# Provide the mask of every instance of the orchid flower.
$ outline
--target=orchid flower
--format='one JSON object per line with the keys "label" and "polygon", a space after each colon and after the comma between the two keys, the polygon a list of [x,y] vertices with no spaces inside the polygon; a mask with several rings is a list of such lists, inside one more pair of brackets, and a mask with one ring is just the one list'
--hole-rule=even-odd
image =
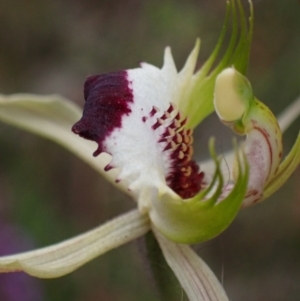
{"label": "orchid flower", "polygon": [[[201,69],[194,73],[200,44],[198,39],[181,72],[177,71],[169,46],[165,51],[164,63],[161,69],[146,63],[137,68],[104,75],[96,75],[88,78],[84,87],[85,106],[83,111],[71,102],[58,96],[41,96],[22,94],[0,97],[0,119],[6,122],[50,139],[62,145],[80,157],[135,200],[138,208],[88,232],[50,247],[0,258],[0,272],[24,271],[33,276],[44,278],[59,277],[71,272],[99,255],[139,237],[152,230],[159,243],[166,260],[174,272],[190,300],[228,300],[223,288],[209,268],[188,245],[208,240],[218,235],[228,227],[241,208],[260,202],[276,191],[284,183],[299,164],[300,158],[300,135],[291,151],[282,162],[282,132],[272,112],[262,103],[255,98],[250,84],[244,75],[246,71],[252,34],[253,18],[252,4],[249,26],[240,3],[232,0],[228,5],[226,21],[216,48]],[[241,146],[234,142],[234,151],[228,154],[226,162],[232,162],[230,174],[225,172],[221,160],[215,152],[213,139],[208,143],[212,160],[200,165],[193,160],[193,129],[214,110],[224,124],[237,133],[247,137]],[[228,27],[230,13],[233,21],[233,29],[227,50],[217,65],[216,58],[222,48]],[[290,121],[300,115],[300,101],[280,119],[285,121],[292,109],[294,115]],[[71,126],[74,133],[86,139],[81,139],[70,132]],[[238,19],[241,25],[238,32]]]}

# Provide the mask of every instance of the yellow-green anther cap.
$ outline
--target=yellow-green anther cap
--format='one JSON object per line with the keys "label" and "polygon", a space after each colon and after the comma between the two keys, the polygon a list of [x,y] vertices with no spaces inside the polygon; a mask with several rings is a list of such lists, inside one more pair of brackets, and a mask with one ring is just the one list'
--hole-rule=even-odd
{"label": "yellow-green anther cap", "polygon": [[218,76],[216,80],[215,90],[215,94],[214,103],[216,111],[222,121],[229,122],[238,120],[242,117],[249,107],[250,102],[253,98],[253,94],[252,89],[250,83],[247,78],[233,68],[228,68],[221,72]]}
{"label": "yellow-green anther cap", "polygon": [[[233,68],[227,68],[220,73],[216,80],[214,104],[217,113],[222,122],[239,134],[247,136],[243,146],[249,165],[250,171],[247,191],[243,205],[246,206],[262,200],[264,191],[270,181],[275,177],[279,167],[282,156],[282,134],[276,119],[268,107],[254,97],[251,86],[247,78]],[[236,179],[238,175],[237,168],[233,165],[233,178]]]}

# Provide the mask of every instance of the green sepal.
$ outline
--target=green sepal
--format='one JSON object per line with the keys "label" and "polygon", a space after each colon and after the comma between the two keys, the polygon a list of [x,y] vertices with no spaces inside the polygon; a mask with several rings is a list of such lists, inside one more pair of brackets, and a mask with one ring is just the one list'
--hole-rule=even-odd
{"label": "green sepal", "polygon": [[180,243],[191,244],[206,241],[218,235],[228,227],[238,213],[244,198],[247,187],[249,168],[244,153],[236,150],[236,154],[238,171],[238,176],[235,184],[231,191],[226,197],[222,199],[221,194],[224,187],[223,179],[220,168],[220,159],[215,155],[213,139],[210,143],[210,151],[216,167],[212,183],[209,187],[192,198],[183,200],[177,195],[171,191],[161,191],[159,198],[153,201],[153,207],[150,213],[151,220],[155,227],[170,240]]}
{"label": "green sepal", "polygon": [[[238,10],[236,7],[235,0],[232,0],[227,2],[226,16],[222,31],[216,46],[211,55],[201,68],[193,77],[193,83],[189,97],[180,104],[181,109],[184,114],[189,117],[187,125],[188,128],[194,128],[205,118],[214,111],[213,100],[213,96],[215,81],[218,74],[224,69],[228,67],[233,66],[243,74],[245,74],[248,66],[250,48],[252,37],[254,19],[252,2],[250,0],[250,9],[249,28],[247,28],[247,21],[240,0],[237,0],[238,6]],[[228,47],[222,58],[216,67],[212,69],[216,62],[218,56],[224,44],[227,31],[228,33],[230,15],[232,15],[232,31]],[[238,32],[238,26],[240,23],[240,29]]]}
{"label": "green sepal", "polygon": [[300,164],[300,135],[299,133],[296,141],[292,149],[281,164],[280,165],[277,171],[273,177],[267,184],[264,191],[263,195],[263,199],[267,198],[274,193],[284,184],[294,171]]}

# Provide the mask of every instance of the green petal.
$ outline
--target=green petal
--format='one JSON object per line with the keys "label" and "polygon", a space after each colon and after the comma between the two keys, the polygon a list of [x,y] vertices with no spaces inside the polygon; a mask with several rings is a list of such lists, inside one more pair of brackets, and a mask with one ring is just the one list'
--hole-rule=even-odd
{"label": "green petal", "polygon": [[235,185],[226,197],[221,196],[224,188],[223,178],[220,169],[220,161],[216,156],[211,142],[210,148],[211,154],[215,161],[216,167],[214,178],[211,185],[194,197],[190,199],[183,200],[171,190],[164,189],[160,189],[158,199],[153,199],[153,205],[150,211],[150,217],[152,222],[159,231],[172,241],[189,244],[196,243],[208,240],[216,236],[226,229],[233,220],[240,208],[242,202],[244,198],[247,187],[248,175],[248,167],[245,156],[242,154],[237,155],[238,168],[239,172]]}
{"label": "green petal", "polygon": [[279,167],[278,171],[276,172],[274,176],[268,184],[266,185],[265,190],[263,195],[263,199],[267,198],[275,192],[284,184],[294,171],[300,164],[300,133],[292,149],[285,159],[284,160]]}
{"label": "green petal", "polygon": [[[187,127],[194,128],[206,117],[213,112],[213,95],[215,80],[218,74],[224,69],[230,66],[233,66],[243,74],[246,72],[248,64],[253,27],[253,8],[250,0],[250,9],[249,28],[247,28],[247,21],[243,9],[239,0],[237,0],[238,8],[237,8],[234,0],[227,3],[227,11],[224,26],[216,46],[211,55],[199,71],[193,76],[190,91],[180,102],[180,110],[187,116],[189,116]],[[232,15],[232,32],[228,47],[220,62],[213,69],[220,51],[224,44],[225,37],[228,31],[230,14]],[[238,31],[239,25],[241,30]]]}
{"label": "green petal", "polygon": [[145,234],[150,228],[148,217],[139,213],[138,210],[133,210],[92,230],[80,235],[57,244],[47,247],[32,251],[21,253],[14,255],[0,257],[0,273],[8,272],[23,271],[33,276],[41,278],[53,278],[62,276],[70,273],[86,263],[110,250],[122,245]]}
{"label": "green petal", "polygon": [[[45,96],[28,94],[16,94],[11,96],[0,95],[0,120],[4,122],[49,139],[63,146],[83,160],[109,180],[115,183],[115,178],[114,171],[104,172],[104,167],[110,162],[110,156],[104,154],[95,159],[91,154],[95,148],[95,143],[79,138],[71,132],[71,128],[80,118],[82,114],[82,109],[70,101],[60,96],[56,95]],[[128,190],[118,185],[118,187],[126,191]]]}

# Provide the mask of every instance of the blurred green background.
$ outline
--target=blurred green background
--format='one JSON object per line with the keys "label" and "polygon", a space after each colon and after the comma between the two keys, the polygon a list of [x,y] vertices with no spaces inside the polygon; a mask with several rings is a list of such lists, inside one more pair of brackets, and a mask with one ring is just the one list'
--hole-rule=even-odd
{"label": "blurred green background", "polygon": [[[46,94],[59,93],[83,106],[82,85],[88,75],[137,67],[140,61],[145,61],[161,67],[164,47],[170,44],[179,70],[198,37],[203,41],[198,66],[207,58],[217,40],[225,14],[225,1],[189,0],[129,0],[125,1],[63,0],[0,0],[0,93],[26,92]],[[36,246],[44,246],[78,234],[134,207],[134,203],[104,180],[88,166],[57,145],[1,123],[0,128],[0,218],[3,224],[12,226],[27,237]],[[194,247],[222,281],[231,301],[263,300],[267,301],[298,300],[300,293],[300,174],[299,167],[287,184],[266,202],[241,212],[228,230],[216,239]],[[263,0],[254,2],[255,16],[255,27],[248,75],[258,98],[264,101],[277,114],[299,95],[300,59],[300,26],[299,1]],[[120,301],[161,300],[153,283],[142,249],[143,241],[139,240],[124,246],[96,259],[70,275],[55,280],[37,280],[31,287],[42,291],[37,299],[6,299],[0,296],[1,301],[21,300],[26,301],[44,300],[49,301],[91,301],[95,300]],[[224,141],[223,128],[213,115],[203,123],[196,132],[196,152],[203,159],[207,153],[207,138],[212,134],[219,136],[218,149],[220,154],[232,142]],[[299,130],[299,117],[284,137],[285,152],[290,149]],[[182,300],[180,287],[172,287],[172,279],[166,278],[164,283],[174,291],[174,300]],[[0,294],[4,284],[4,280],[0,277]],[[14,251],[22,250],[21,243]],[[18,245],[18,237],[14,243]]]}

